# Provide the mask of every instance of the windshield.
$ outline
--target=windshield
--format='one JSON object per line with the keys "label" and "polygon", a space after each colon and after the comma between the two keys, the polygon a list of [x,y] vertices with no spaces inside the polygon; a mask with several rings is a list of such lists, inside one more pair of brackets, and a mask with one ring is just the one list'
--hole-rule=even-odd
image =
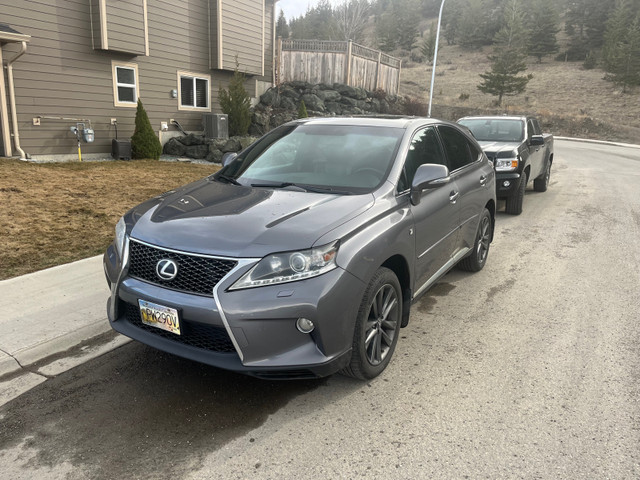
{"label": "windshield", "polygon": [[485,118],[483,119],[461,119],[458,123],[465,126],[470,129],[474,136],[479,141],[504,142],[521,142],[524,138],[524,121],[517,119],[493,119]]}
{"label": "windshield", "polygon": [[304,124],[280,127],[271,132],[225,167],[213,177],[238,182],[244,186],[283,188],[300,188],[307,191],[352,194],[371,192],[385,180],[405,130],[397,128],[344,125],[312,125]]}

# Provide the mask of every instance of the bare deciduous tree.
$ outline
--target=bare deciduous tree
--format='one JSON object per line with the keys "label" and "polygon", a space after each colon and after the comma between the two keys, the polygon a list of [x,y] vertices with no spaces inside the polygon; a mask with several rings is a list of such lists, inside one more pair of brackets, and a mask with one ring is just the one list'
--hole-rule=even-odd
{"label": "bare deciduous tree", "polygon": [[338,36],[342,39],[347,40],[351,40],[362,43],[363,39],[364,28],[367,23],[369,13],[370,5],[367,0],[345,0],[342,4],[337,6],[334,11],[335,16],[337,23]]}

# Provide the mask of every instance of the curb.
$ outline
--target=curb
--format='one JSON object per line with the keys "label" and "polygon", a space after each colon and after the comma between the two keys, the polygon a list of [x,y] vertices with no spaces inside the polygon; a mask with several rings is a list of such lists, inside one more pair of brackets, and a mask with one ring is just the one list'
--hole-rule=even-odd
{"label": "curb", "polygon": [[588,143],[606,145],[623,147],[630,148],[640,149],[640,145],[616,142],[600,140],[592,139],[584,139],[580,138],[568,137],[554,136],[554,140],[560,140],[576,142],[583,143]]}
{"label": "curb", "polygon": [[105,303],[109,293],[102,266],[102,255],[89,258],[9,279],[0,281],[0,306],[5,314],[0,319],[0,325],[4,333],[0,341],[0,377],[28,371],[37,364],[52,361],[73,349],[80,350],[97,337],[112,330],[106,315]]}

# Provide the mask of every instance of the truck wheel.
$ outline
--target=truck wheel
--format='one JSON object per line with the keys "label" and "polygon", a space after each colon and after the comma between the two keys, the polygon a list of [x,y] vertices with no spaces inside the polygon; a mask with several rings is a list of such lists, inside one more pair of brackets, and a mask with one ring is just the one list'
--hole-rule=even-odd
{"label": "truck wheel", "polygon": [[458,267],[465,271],[476,272],[480,271],[484,266],[488,256],[492,232],[492,218],[490,212],[485,208],[481,216],[475,240],[471,254],[460,261]]}
{"label": "truck wheel", "polygon": [[534,190],[537,192],[545,192],[548,187],[550,177],[551,165],[551,161],[548,159],[547,164],[545,171],[542,176],[538,177],[539,178],[534,179]]}
{"label": "truck wheel", "polygon": [[527,180],[526,173],[523,173],[520,180],[520,184],[517,191],[506,199],[506,206],[505,210],[507,214],[516,215],[522,214],[523,206],[524,192],[525,194]]}
{"label": "truck wheel", "polygon": [[350,364],[340,372],[345,375],[365,380],[374,378],[384,370],[390,361],[397,343],[402,316],[402,296],[399,282],[395,274],[389,269],[381,267],[374,275],[365,292],[359,309],[355,327]]}

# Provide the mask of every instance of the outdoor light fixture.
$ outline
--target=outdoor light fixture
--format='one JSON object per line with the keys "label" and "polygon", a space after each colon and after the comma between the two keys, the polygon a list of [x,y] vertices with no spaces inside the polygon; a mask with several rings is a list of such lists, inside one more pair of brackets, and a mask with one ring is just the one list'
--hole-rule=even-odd
{"label": "outdoor light fixture", "polygon": [[177,98],[178,94],[178,93],[177,89],[172,89],[170,93],[172,99],[173,98]]}

